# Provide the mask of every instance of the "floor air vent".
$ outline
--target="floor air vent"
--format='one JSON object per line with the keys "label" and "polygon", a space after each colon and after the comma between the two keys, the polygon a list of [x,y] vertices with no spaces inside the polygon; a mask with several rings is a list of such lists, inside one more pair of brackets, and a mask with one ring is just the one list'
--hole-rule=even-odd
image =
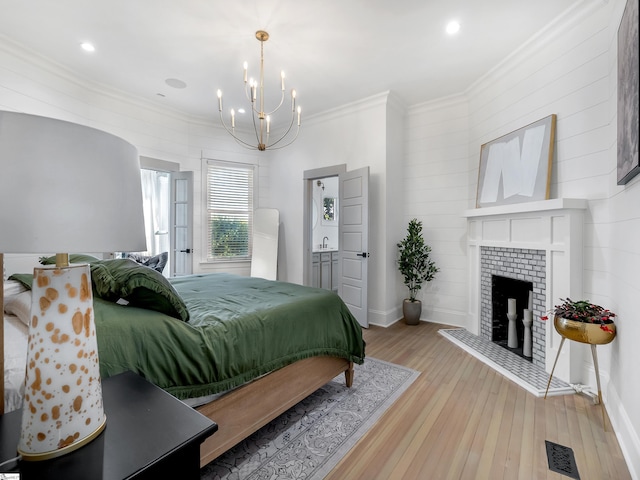
{"label": "floor air vent", "polygon": [[564,446],[545,440],[549,469],[554,472],[559,473],[574,479],[579,480],[580,478],[572,448]]}

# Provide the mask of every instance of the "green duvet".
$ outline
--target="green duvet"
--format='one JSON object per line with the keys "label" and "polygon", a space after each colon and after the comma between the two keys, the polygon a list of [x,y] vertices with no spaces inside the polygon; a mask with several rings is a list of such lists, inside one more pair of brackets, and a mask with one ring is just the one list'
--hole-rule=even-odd
{"label": "green duvet", "polygon": [[101,375],[105,378],[127,370],[137,372],[155,384],[181,399],[218,393],[240,385],[261,375],[308,357],[326,355],[344,358],[362,364],[364,357],[364,344],[360,326],[339,297],[330,291],[281,282],[216,273],[175,278],[170,281],[188,308],[189,320],[185,321],[151,310],[121,305],[94,297],[96,326],[101,369]]}

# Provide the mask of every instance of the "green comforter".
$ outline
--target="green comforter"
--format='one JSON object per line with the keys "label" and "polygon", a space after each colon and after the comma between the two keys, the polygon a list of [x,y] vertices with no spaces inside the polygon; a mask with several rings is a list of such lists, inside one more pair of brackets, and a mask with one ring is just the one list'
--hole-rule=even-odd
{"label": "green comforter", "polygon": [[170,281],[188,307],[190,319],[186,322],[154,311],[116,304],[94,297],[95,315],[101,370],[103,378],[128,370],[136,372],[181,399],[218,393],[240,385],[261,375],[308,357],[326,355],[344,358],[361,364],[364,358],[364,343],[360,327],[340,298],[330,291],[281,282],[216,273],[175,278]]}

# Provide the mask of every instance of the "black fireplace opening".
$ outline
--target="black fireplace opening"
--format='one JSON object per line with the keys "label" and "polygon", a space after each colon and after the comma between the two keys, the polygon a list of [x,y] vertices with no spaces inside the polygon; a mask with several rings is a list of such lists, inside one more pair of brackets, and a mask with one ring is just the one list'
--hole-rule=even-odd
{"label": "black fireplace opening", "polygon": [[[524,355],[523,348],[525,332],[525,328],[523,323],[524,313],[524,309],[529,308],[530,297],[532,299],[533,283],[531,282],[492,274],[492,341],[497,344],[532,362],[532,357]],[[509,347],[508,340],[509,321],[507,316],[509,305],[509,299],[515,299],[515,312],[517,316],[515,322],[517,335],[517,345],[513,348]]]}

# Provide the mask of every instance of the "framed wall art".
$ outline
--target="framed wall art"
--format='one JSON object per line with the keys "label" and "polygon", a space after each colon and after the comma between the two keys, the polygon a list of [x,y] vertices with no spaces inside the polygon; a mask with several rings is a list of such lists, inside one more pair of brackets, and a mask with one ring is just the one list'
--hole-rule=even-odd
{"label": "framed wall art", "polygon": [[638,155],[639,117],[639,45],[639,19],[638,0],[627,0],[627,1],[618,31],[618,47],[617,120],[617,185],[624,185],[640,172],[640,164]]}
{"label": "framed wall art", "polygon": [[556,115],[553,114],[487,143],[481,146],[476,205],[477,208],[544,200],[549,198],[551,170],[554,150],[556,123]]}

